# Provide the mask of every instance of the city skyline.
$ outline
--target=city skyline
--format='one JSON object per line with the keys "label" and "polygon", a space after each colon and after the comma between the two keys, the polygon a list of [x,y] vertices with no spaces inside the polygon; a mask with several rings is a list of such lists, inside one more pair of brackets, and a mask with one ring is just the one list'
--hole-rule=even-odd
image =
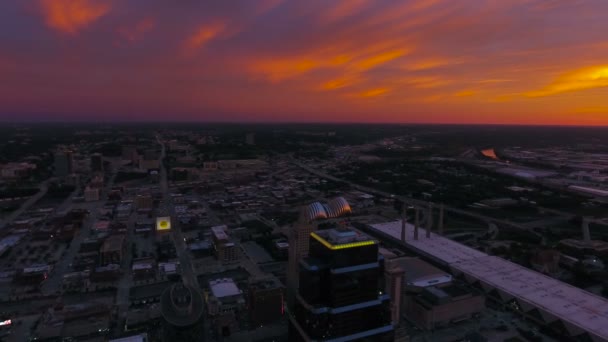
{"label": "city skyline", "polygon": [[12,0],[0,3],[0,19],[5,25],[0,52],[0,121],[207,121],[250,122],[361,122],[585,125],[608,125],[608,105],[605,100],[608,86],[608,44],[602,34],[608,30],[607,3],[598,0],[558,1],[449,1],[445,0],[391,1],[356,0],[328,2],[276,0],[220,2],[184,2],[171,6],[159,1],[40,0],[25,2]]}

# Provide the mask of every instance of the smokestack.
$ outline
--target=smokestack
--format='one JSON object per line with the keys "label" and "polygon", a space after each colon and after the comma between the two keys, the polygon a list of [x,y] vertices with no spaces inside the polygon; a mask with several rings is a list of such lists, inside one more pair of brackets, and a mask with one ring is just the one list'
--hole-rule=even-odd
{"label": "smokestack", "polygon": [[415,220],[414,235],[414,239],[417,240],[418,240],[418,236],[419,220],[419,209],[417,206],[415,209]]}
{"label": "smokestack", "polygon": [[402,218],[401,237],[401,241],[404,242],[405,242],[406,238],[406,225],[407,215],[406,211],[407,207],[405,203],[403,204],[402,213]]}
{"label": "smokestack", "polygon": [[583,217],[582,225],[583,239],[586,244],[589,244],[591,241],[589,226],[589,220],[587,217]]}
{"label": "smokestack", "polygon": [[431,233],[433,225],[433,207],[432,203],[429,202],[428,207],[428,216],[427,220],[426,237],[429,238],[431,237]]}
{"label": "smokestack", "polygon": [[440,235],[443,235],[444,222],[444,206],[442,203],[440,206],[439,217],[438,230],[438,234]]}

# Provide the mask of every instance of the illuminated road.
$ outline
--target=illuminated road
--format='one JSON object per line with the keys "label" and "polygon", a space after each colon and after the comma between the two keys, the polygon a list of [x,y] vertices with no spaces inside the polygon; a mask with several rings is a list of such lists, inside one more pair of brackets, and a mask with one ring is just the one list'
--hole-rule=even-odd
{"label": "illuminated road", "polygon": [[166,148],[164,142],[161,141],[159,136],[157,136],[157,142],[161,145],[160,168],[160,187],[164,201],[167,206],[169,212],[168,213],[171,218],[171,227],[174,243],[180,264],[181,272],[184,283],[193,287],[199,289],[199,285],[198,280],[194,272],[192,263],[188,249],[185,242],[175,210],[173,200],[169,191],[167,170],[163,162],[166,155]]}

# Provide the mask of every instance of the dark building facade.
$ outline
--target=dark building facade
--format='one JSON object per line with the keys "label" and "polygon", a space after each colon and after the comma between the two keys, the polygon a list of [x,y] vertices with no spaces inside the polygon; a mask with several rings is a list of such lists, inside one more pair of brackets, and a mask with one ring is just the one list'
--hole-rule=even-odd
{"label": "dark building facade", "polygon": [[91,171],[96,172],[102,172],[104,171],[103,162],[103,156],[99,153],[95,153],[91,155],[90,163],[91,161]]}
{"label": "dark building facade", "polygon": [[384,258],[378,254],[378,243],[364,234],[351,228],[341,228],[318,231],[310,234],[310,248],[309,257],[301,259],[299,265],[300,269],[299,288],[294,305],[290,312],[290,322],[289,341],[394,341],[394,330],[391,320],[389,295],[384,293]]}
{"label": "dark building facade", "polygon": [[270,324],[280,320],[283,316],[284,310],[284,303],[283,288],[276,278],[269,279],[254,281],[248,285],[248,299],[247,303],[250,316],[250,321],[253,327],[258,327]]}
{"label": "dark building facade", "polygon": [[66,150],[64,151],[60,151],[55,153],[54,160],[55,175],[58,177],[66,177],[72,173],[73,173],[73,155],[72,151]]}

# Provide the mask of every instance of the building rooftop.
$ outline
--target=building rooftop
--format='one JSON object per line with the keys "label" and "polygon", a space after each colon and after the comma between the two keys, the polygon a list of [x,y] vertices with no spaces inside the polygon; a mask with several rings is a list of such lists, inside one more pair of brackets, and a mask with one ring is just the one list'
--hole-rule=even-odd
{"label": "building rooftop", "polygon": [[[571,331],[583,330],[602,339],[608,339],[608,300],[593,294],[498,257],[489,255],[443,237],[432,233],[430,238],[425,238],[425,229],[420,229],[419,239],[414,241],[413,234],[414,227],[407,223],[405,245],[432,259],[449,267],[456,274],[463,274],[466,279],[477,279],[484,289],[496,289],[501,297],[506,300],[516,298],[520,304],[523,310],[538,309],[545,320],[551,322],[559,319],[565,324],[567,329]],[[395,239],[400,239],[401,233],[401,220],[392,222],[369,225],[373,229]]]}
{"label": "building rooftop", "polygon": [[50,272],[51,268],[51,266],[49,265],[32,265],[32,266],[24,268],[23,271],[23,273],[33,273]]}
{"label": "building rooftop", "polygon": [[403,279],[404,283],[411,286],[424,287],[449,283],[452,281],[452,276],[449,274],[422,260],[418,258],[410,257],[402,257],[398,258],[392,259],[386,263],[392,267],[399,266],[404,272],[404,277]]}
{"label": "building rooftop", "polygon": [[277,248],[281,249],[285,249],[289,248],[289,243],[287,242],[276,242],[275,244]]}
{"label": "building rooftop", "polygon": [[209,285],[212,293],[216,298],[220,298],[241,295],[241,291],[238,288],[233,280],[229,278],[218,279],[209,281]]}
{"label": "building rooftop", "polygon": [[98,230],[107,230],[109,227],[110,226],[110,222],[106,220],[102,220],[97,222],[96,222],[93,229]]}
{"label": "building rooftop", "polygon": [[[418,240],[414,240],[414,226],[408,223],[406,226],[406,245],[424,255],[440,261],[445,264],[449,264],[460,261],[486,256],[487,254],[435,234],[431,232],[431,238],[426,238],[426,230],[419,227]],[[400,239],[402,225],[400,220],[384,223],[372,224],[371,227],[396,239]]]}
{"label": "building rooftop", "polygon": [[111,252],[118,251],[122,250],[124,244],[125,236],[126,235],[112,235],[105,239],[105,240],[102,247],[102,252],[105,253]]}
{"label": "building rooftop", "polygon": [[146,342],[148,341],[148,337],[146,333],[145,333],[140,334],[116,339],[109,340],[109,342]]}
{"label": "building rooftop", "polygon": [[263,289],[272,289],[283,288],[283,286],[281,282],[274,276],[270,275],[265,275],[267,276],[263,276],[260,278],[252,278],[250,281],[250,285],[249,283],[250,288]]}
{"label": "building rooftop", "polygon": [[224,225],[220,225],[222,226],[217,226],[211,227],[212,233],[218,240],[228,240],[228,234],[227,236],[225,229],[228,227]]}
{"label": "building rooftop", "polygon": [[377,242],[365,234],[353,228],[332,228],[334,229],[320,230],[312,233],[309,235],[330,249],[335,250],[376,244]]}

